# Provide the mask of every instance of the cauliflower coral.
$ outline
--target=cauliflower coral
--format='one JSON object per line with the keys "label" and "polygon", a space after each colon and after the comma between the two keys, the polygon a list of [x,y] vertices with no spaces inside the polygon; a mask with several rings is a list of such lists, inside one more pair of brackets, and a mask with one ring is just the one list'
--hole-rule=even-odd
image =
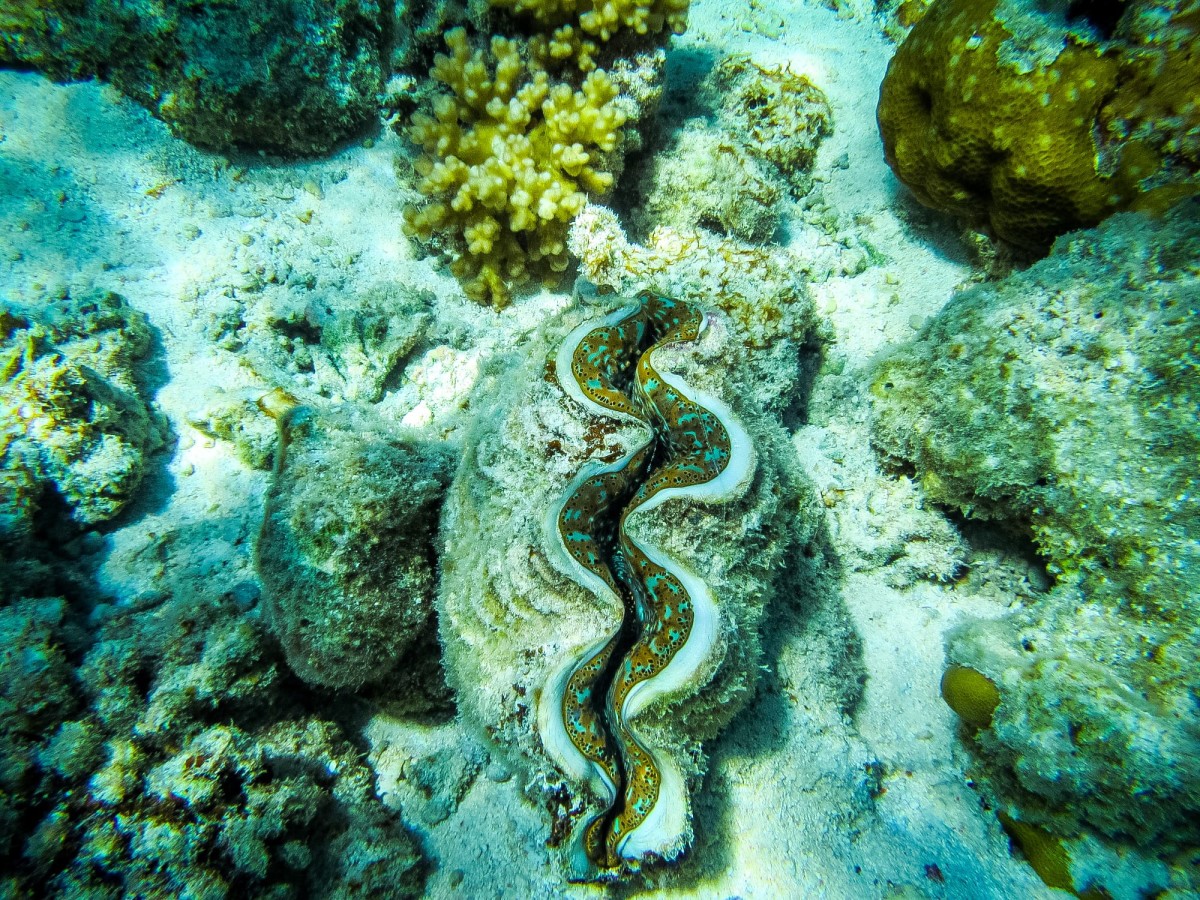
{"label": "cauliflower coral", "polygon": [[567,269],[567,229],[590,195],[602,195],[610,189],[625,116],[613,103],[618,92],[605,71],[590,71],[577,91],[565,83],[552,83],[545,70],[531,71],[521,59],[517,42],[494,36],[491,42],[492,67],[481,50],[471,50],[465,30],[458,27],[445,35],[450,54],[438,54],[431,75],[450,90],[435,97],[431,113],[414,115],[408,135],[424,152],[417,162],[418,189],[430,202],[405,210],[406,233],[427,241],[438,235],[451,259],[451,268],[472,298],[501,308],[510,301],[509,288],[538,276],[551,277]]}

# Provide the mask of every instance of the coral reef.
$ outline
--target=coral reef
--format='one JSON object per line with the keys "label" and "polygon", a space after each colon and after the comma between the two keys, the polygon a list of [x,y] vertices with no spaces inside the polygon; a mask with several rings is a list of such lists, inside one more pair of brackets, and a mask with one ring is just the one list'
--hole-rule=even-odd
{"label": "coral reef", "polygon": [[1013,0],[936,0],[895,54],[879,92],[878,119],[887,159],[896,173],[923,203],[978,223],[988,223],[998,237],[1043,252],[1054,237],[1074,228],[1093,226],[1113,212],[1130,208],[1163,209],[1176,199],[1200,191],[1200,109],[1194,101],[1200,90],[1200,42],[1197,38],[1194,5],[1174,0],[1135,0],[1121,6],[1119,18],[1110,23],[1100,5],[1090,14],[1062,0],[1033,6]]}
{"label": "coral reef", "polygon": [[280,415],[276,465],[257,548],[257,567],[264,586],[266,616],[294,672],[310,683],[341,689],[386,680],[403,663],[413,666],[405,657],[422,633],[432,611],[435,577],[433,541],[441,497],[450,475],[449,451],[379,420],[369,410],[348,406],[325,409],[297,406]]}
{"label": "coral reef", "polygon": [[418,189],[429,202],[405,211],[406,232],[428,242],[436,235],[451,258],[451,267],[472,298],[501,308],[509,302],[509,287],[537,277],[554,278],[567,268],[566,235],[570,222],[583,207],[588,195],[604,195],[612,185],[625,115],[613,104],[618,92],[606,72],[590,72],[577,91],[565,82],[553,83],[545,70],[531,71],[523,61],[517,43],[498,37],[491,39],[490,60],[480,49],[472,50],[465,29],[448,31],[445,39],[451,55],[438,54],[430,76],[450,90],[436,95],[429,114],[415,114],[407,134],[424,151],[417,163]]}
{"label": "coral reef", "polygon": [[702,227],[749,242],[768,241],[777,229],[784,197],[804,194],[811,185],[809,175],[820,141],[832,131],[831,111],[823,93],[812,82],[785,67],[767,68],[742,55],[722,59],[701,83],[696,92],[697,104],[716,115],[688,120],[673,135],[668,145],[653,155],[638,181],[644,184],[645,199],[633,223],[644,233],[660,226],[682,229]]}
{"label": "coral reef", "polygon": [[166,425],[144,400],[139,370],[151,352],[152,334],[146,318],[113,293],[86,293],[36,305],[0,303],[0,485],[0,545],[28,538],[36,527],[70,523],[77,528],[110,520],[125,506],[143,478],[146,457],[166,440]]}
{"label": "coral reef", "polygon": [[955,296],[914,341],[882,361],[874,376],[877,416],[873,440],[890,456],[911,463],[927,496],[970,515],[1030,531],[1057,582],[1049,592],[1002,620],[963,625],[948,642],[948,661],[975,670],[995,684],[1000,697],[990,724],[975,735],[982,783],[997,805],[1018,820],[1067,838],[1082,833],[1165,860],[1200,845],[1200,735],[1194,726],[1200,627],[1196,572],[1200,570],[1200,433],[1196,432],[1200,335],[1196,313],[1200,305],[1200,200],[1192,198],[1158,221],[1133,213],[1115,216],[1095,231],[1062,237],[1048,258],[1000,283],[976,286]]}
{"label": "coral reef", "polygon": [[282,677],[256,618],[226,599],[183,592],[173,597],[151,596],[119,606],[94,603],[85,625],[80,600],[26,597],[0,610],[0,742],[4,763],[0,770],[0,851],[7,860],[0,890],[17,897],[32,892],[95,897],[142,896],[418,896],[425,868],[416,844],[375,798],[371,775],[337,725],[297,705],[299,686]]}
{"label": "coral reef", "polygon": [[[504,359],[479,388],[477,417],[442,518],[443,574],[437,606],[448,677],[456,690],[462,714],[528,773],[529,792],[552,814],[550,845],[564,849],[562,864],[573,877],[609,876],[649,859],[673,859],[692,841],[690,795],[704,769],[700,742],[716,734],[748,698],[757,677],[760,625],[785,553],[813,534],[817,510],[781,429],[757,408],[753,376],[739,362],[745,339],[724,315],[704,312],[698,338],[635,327],[645,308],[582,296],[539,333],[542,352],[523,351],[524,367]],[[653,430],[666,432],[675,415],[663,406],[661,416],[624,393],[640,354],[639,378],[648,390],[688,396],[713,413],[714,440],[726,428],[734,460],[728,475],[688,491],[669,487],[615,522],[616,509],[639,491],[638,468]],[[654,585],[672,581],[656,571],[637,595],[646,622],[644,634],[624,609],[616,583],[635,584],[646,558],[685,584],[697,618],[676,637],[649,621],[666,622],[668,605]],[[606,330],[615,337],[625,323],[630,353],[608,358],[602,345],[589,357],[588,346]],[[617,745],[621,763],[586,739],[569,737],[575,720]],[[668,445],[683,453],[693,437],[682,432],[648,446],[664,446],[660,473],[673,471]],[[610,504],[603,491],[628,480],[626,499]],[[597,654],[619,632],[611,669]],[[639,681],[643,641],[652,678]],[[594,544],[606,561],[598,563],[577,549]],[[614,680],[608,708],[601,709],[598,695]],[[649,650],[679,648],[653,663]],[[668,341],[647,353],[654,340]]]}
{"label": "coral reef", "polygon": [[0,31],[0,64],[31,66],[58,80],[103,77],[166,123],[184,139],[206,148],[227,149],[235,146],[264,149],[288,155],[323,153],[373,119],[383,82],[381,6],[372,0],[338,0],[334,3],[288,0],[199,4],[178,0],[124,2],[96,0],[57,2],[6,4]]}

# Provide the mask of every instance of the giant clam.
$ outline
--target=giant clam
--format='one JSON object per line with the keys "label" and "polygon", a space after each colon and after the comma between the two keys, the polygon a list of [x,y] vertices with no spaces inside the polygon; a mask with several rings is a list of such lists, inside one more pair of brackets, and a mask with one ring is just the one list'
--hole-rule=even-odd
{"label": "giant clam", "polygon": [[526,771],[528,789],[552,814],[548,844],[560,848],[568,877],[614,878],[651,860],[674,860],[693,840],[690,795],[704,772],[703,742],[724,727],[752,693],[761,655],[758,630],[787,551],[811,534],[815,504],[782,429],[755,406],[741,340],[723,314],[646,292],[605,312],[579,300],[538,333],[539,348],[522,364],[487,379],[473,399],[477,414],[443,516],[439,625],[449,680],[457,692],[461,714]]}

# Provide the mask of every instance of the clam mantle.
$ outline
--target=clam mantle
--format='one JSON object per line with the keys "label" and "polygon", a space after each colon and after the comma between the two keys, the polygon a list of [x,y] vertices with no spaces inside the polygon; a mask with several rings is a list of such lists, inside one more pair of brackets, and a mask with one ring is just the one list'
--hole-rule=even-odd
{"label": "clam mantle", "polygon": [[817,509],[784,430],[756,407],[743,342],[723,315],[645,292],[634,302],[609,299],[609,309],[579,300],[541,330],[525,354],[499,360],[472,400],[476,415],[443,516],[439,623],[447,670],[463,716],[526,772],[527,791],[551,814],[548,840],[572,878],[614,877],[649,860],[674,860],[693,840],[690,796],[705,768],[700,744],[724,727],[752,693],[761,655],[758,629],[768,603],[778,591],[784,554],[812,535]]}

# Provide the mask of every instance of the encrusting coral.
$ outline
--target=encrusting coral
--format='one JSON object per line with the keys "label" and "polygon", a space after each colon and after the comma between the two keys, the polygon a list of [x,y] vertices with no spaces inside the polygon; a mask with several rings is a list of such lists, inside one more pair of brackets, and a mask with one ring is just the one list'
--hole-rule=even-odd
{"label": "encrusting coral", "polygon": [[501,308],[509,302],[509,287],[535,277],[555,277],[567,269],[566,236],[570,222],[584,206],[588,195],[601,196],[611,189],[625,115],[613,104],[618,92],[605,71],[591,71],[577,91],[566,83],[553,83],[545,70],[532,70],[523,62],[517,42],[497,37],[491,40],[490,62],[482,50],[472,50],[465,30],[457,27],[445,35],[450,55],[438,54],[431,75],[451,92],[435,95],[430,114],[415,114],[408,135],[424,151],[417,163],[418,190],[429,199],[422,207],[405,209],[405,231],[425,241],[439,235],[451,257],[451,268],[472,298]]}
{"label": "encrusting coral", "polygon": [[386,680],[401,666],[416,668],[415,660],[406,659],[430,618],[435,584],[433,542],[442,493],[450,476],[450,455],[442,445],[418,439],[375,418],[369,411],[348,405],[326,409],[298,405],[280,414],[276,465],[256,552],[268,623],[282,645],[292,670],[310,683],[341,689]]}
{"label": "encrusting coral", "polygon": [[1000,238],[1043,252],[1054,237],[1075,228],[1093,226],[1112,213],[1127,208],[1165,209],[1171,202],[1200,191],[1200,33],[1195,4],[1182,0],[1136,0],[1119,6],[1119,17],[1109,22],[1100,3],[1089,22],[1087,4],[1069,4],[1064,0],[1031,5],[1012,0],[936,0],[894,55],[879,92],[878,119],[888,161],[898,176],[923,203],[991,227]]}
{"label": "encrusting coral", "polygon": [[630,305],[581,293],[580,299],[544,328],[519,377],[499,368],[479,385],[479,411],[442,518],[443,570],[437,606],[448,678],[456,689],[461,713],[528,773],[528,791],[551,813],[550,846],[564,849],[562,864],[571,877],[612,878],[647,861],[676,858],[692,840],[690,796],[704,768],[700,742],[716,734],[748,698],[757,677],[759,626],[786,553],[813,533],[817,509],[784,435],[753,401],[755,379],[737,362],[744,339],[724,316],[650,294]]}
{"label": "encrusting coral", "polygon": [[[1000,283],[977,286],[956,295],[913,341],[880,362],[873,384],[877,414],[873,439],[889,456],[911,463],[926,495],[966,514],[1030,532],[1057,583],[1046,594],[999,621],[966,623],[949,636],[949,664],[970,668],[993,683],[1000,697],[990,721],[971,738],[978,751],[978,780],[997,808],[1059,837],[1092,836],[1088,853],[1136,851],[1155,861],[1186,859],[1200,844],[1200,735],[1194,723],[1200,649],[1200,469],[1196,409],[1200,407],[1200,269],[1200,200],[1192,198],[1157,220],[1133,212],[1114,216],[1098,229],[1061,238],[1048,258]],[[1174,885],[1196,889],[1194,871],[1184,866],[1151,875],[1145,893]]]}

